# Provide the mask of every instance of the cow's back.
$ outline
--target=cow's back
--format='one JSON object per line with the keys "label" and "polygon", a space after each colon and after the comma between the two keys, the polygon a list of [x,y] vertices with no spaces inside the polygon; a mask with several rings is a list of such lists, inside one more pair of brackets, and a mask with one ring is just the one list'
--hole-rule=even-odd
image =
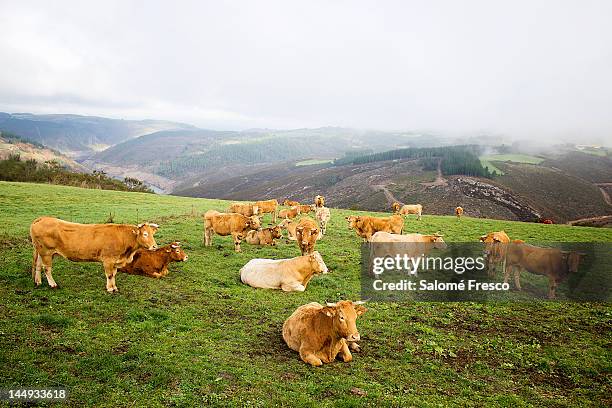
{"label": "cow's back", "polygon": [[298,352],[303,340],[308,336],[312,336],[321,335],[321,333],[315,333],[313,326],[313,319],[323,307],[322,305],[316,302],[311,302],[297,308],[288,319],[284,322],[282,331],[284,340],[290,348]]}
{"label": "cow's back", "polygon": [[240,277],[242,282],[250,286],[258,288],[276,289],[280,287],[282,271],[281,262],[284,260],[258,259],[252,259],[240,269]]}

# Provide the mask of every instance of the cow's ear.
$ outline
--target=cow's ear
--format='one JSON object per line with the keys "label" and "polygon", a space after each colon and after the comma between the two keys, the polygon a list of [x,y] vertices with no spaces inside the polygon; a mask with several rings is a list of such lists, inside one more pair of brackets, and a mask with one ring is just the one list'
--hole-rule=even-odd
{"label": "cow's ear", "polygon": [[172,251],[170,249],[166,249],[166,252],[170,253]]}
{"label": "cow's ear", "polygon": [[138,235],[140,231],[138,230],[140,229],[133,229],[132,232],[134,235]]}
{"label": "cow's ear", "polygon": [[368,309],[365,307],[361,305],[358,305],[354,307],[356,312],[357,316],[360,316],[364,314]]}
{"label": "cow's ear", "polygon": [[485,240],[487,236],[486,235],[482,235],[479,239],[481,242]]}
{"label": "cow's ear", "polygon": [[303,231],[304,227],[296,227],[296,231],[301,231],[299,232]]}
{"label": "cow's ear", "polygon": [[321,312],[324,313],[326,316],[331,317],[332,317],[336,315],[336,308],[334,307],[327,307],[329,306],[321,308]]}

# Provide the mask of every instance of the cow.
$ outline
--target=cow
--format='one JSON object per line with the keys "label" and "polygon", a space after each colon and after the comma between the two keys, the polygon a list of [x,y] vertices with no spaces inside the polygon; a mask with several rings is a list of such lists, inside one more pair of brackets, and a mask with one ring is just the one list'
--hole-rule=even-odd
{"label": "cow", "polygon": [[258,215],[259,211],[258,206],[251,203],[232,203],[229,207],[227,211],[229,213],[237,213],[249,217],[254,215]]}
{"label": "cow", "polygon": [[236,252],[241,252],[240,244],[242,239],[245,237],[248,231],[260,229],[261,225],[259,218],[256,216],[247,217],[243,215],[234,213],[223,213],[213,210],[209,210],[204,215],[204,246],[212,246],[212,237],[214,233],[223,236],[232,235],[234,242]]}
{"label": "cow", "polygon": [[542,248],[523,243],[512,243],[507,247],[506,264],[504,276],[504,283],[508,283],[511,274],[514,273],[514,282],[517,290],[521,290],[520,279],[520,273],[522,268],[531,273],[548,277],[549,283],[548,298],[553,300],[556,296],[556,289],[559,283],[567,279],[569,274],[577,272],[581,258],[586,254],[575,251],[565,251],[555,248]]}
{"label": "cow", "polygon": [[415,214],[418,216],[417,220],[421,220],[422,210],[422,205],[420,204],[410,205],[406,205],[402,206],[399,202],[394,202],[392,205],[392,209],[395,214],[400,215],[406,216],[410,214]]}
{"label": "cow", "polygon": [[289,259],[271,260],[273,259],[252,259],[240,269],[240,273],[241,281],[246,284],[255,288],[280,289],[286,292],[293,291],[304,291],[309,282],[314,275],[328,273],[328,269],[318,251],[316,251],[310,254]]}
{"label": "cow", "polygon": [[354,229],[357,235],[363,238],[365,242],[369,241],[374,234],[379,231],[383,231],[401,235],[403,227],[404,220],[401,216],[396,214],[389,217],[356,216],[349,216],[345,218],[348,223],[349,229]]}
{"label": "cow", "polygon": [[325,197],[321,195],[316,195],[314,201],[315,207],[321,208],[319,207],[324,207],[325,203]]}
{"label": "cow", "polygon": [[298,223],[289,219],[284,219],[279,225],[282,229],[286,229],[287,231],[287,240],[292,241],[293,241],[297,240],[296,235],[296,230]]}
{"label": "cow", "polygon": [[282,228],[279,226],[276,226],[258,230],[251,230],[247,232],[245,239],[246,242],[253,245],[269,245],[274,246],[276,245],[275,240],[282,237]]}
{"label": "cow", "polygon": [[297,201],[293,201],[288,199],[285,199],[283,203],[284,206],[295,207],[293,206],[298,206],[301,204]]}
{"label": "cow", "polygon": [[266,213],[270,213],[272,217],[272,222],[276,222],[276,216],[277,218],[276,211],[277,213],[278,201],[275,199],[271,199],[273,200],[258,201],[254,204],[258,207],[259,215],[260,213],[262,217]]}
{"label": "cow", "polygon": [[298,223],[296,227],[296,237],[297,243],[302,255],[309,254],[314,251],[315,244],[317,240],[321,238],[320,230],[318,228],[315,222],[312,218],[308,217],[303,217]]}
{"label": "cow", "polygon": [[540,219],[540,223],[545,224],[554,224],[553,220],[548,218],[544,218],[546,219]]}
{"label": "cow", "polygon": [[294,206],[289,209],[283,209],[278,212],[278,216],[283,219],[287,218],[292,219],[296,217],[300,214],[300,210],[299,206]]}
{"label": "cow", "polygon": [[485,244],[485,248],[484,252],[486,256],[487,268],[489,277],[494,277],[496,273],[496,266],[501,263],[505,263],[505,259],[507,246],[511,241],[508,235],[503,231],[491,232],[480,237],[480,241]]}
{"label": "cow", "polygon": [[329,208],[322,206],[320,207],[316,207],[315,213],[315,217],[318,222],[321,229],[321,234],[325,236],[327,223],[329,222],[331,216]]}
{"label": "cow", "polygon": [[121,268],[118,268],[118,272],[120,272],[137,275],[142,275],[155,278],[160,278],[165,276],[169,273],[168,268],[169,263],[174,262],[182,262],[187,261],[188,257],[180,246],[180,242],[176,241],[168,245],[154,250],[140,249],[135,252],[132,262]]}
{"label": "cow", "polygon": [[313,206],[309,205],[299,205],[298,207],[300,212],[298,213],[303,214],[307,214],[312,211],[313,211]]}
{"label": "cow", "polygon": [[370,242],[376,245],[371,246],[372,252],[369,258],[380,257],[395,256],[396,254],[405,255],[415,258],[425,256],[433,249],[445,250],[447,246],[443,239],[443,235],[438,233],[434,234],[426,235],[415,233],[402,235],[379,231],[372,236]]}
{"label": "cow", "polygon": [[56,254],[72,261],[81,262],[102,262],[107,279],[106,290],[110,293],[118,291],[115,280],[117,269],[126,265],[131,262],[136,251],[141,248],[151,250],[157,247],[154,237],[159,225],[146,223],[137,225],[121,224],[81,224],[64,221],[53,217],[40,217],[33,221],[30,227],[30,235],[33,246],[33,257],[32,274],[34,281],[38,287],[41,283],[41,267],[45,267],[45,274],[50,288],[56,288],[57,285],[52,276],[52,259]]}
{"label": "cow", "polygon": [[464,209],[462,207],[458,206],[455,210],[455,215],[458,216],[456,217],[460,219],[464,212]]}
{"label": "cow", "polygon": [[298,351],[302,361],[316,367],[320,366],[324,363],[332,363],[338,355],[344,362],[352,361],[351,350],[357,352],[361,349],[358,343],[360,336],[356,326],[357,317],[363,315],[367,310],[363,305],[363,301],[352,302],[348,301],[341,301],[336,303],[328,303],[324,306],[316,302],[309,303],[298,307],[288,319],[284,322],[282,330],[283,339],[291,350]]}

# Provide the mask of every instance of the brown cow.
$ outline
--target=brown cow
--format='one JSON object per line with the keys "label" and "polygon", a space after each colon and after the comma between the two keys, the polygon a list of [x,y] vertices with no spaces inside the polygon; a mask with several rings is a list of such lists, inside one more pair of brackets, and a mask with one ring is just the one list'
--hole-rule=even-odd
{"label": "brown cow", "polygon": [[460,219],[464,212],[464,209],[462,207],[458,206],[455,210],[455,215],[458,216],[456,217]]}
{"label": "brown cow", "polygon": [[284,219],[279,225],[282,229],[286,229],[287,231],[287,240],[293,241],[297,240],[296,235],[296,230],[298,223],[289,219]]}
{"label": "brown cow", "polygon": [[234,242],[236,252],[241,252],[240,245],[241,241],[249,230],[256,230],[260,228],[261,224],[259,218],[256,216],[247,217],[240,214],[232,213],[223,213],[213,210],[209,210],[204,215],[204,246],[211,246],[213,233],[223,236],[232,235]]}
{"label": "brown cow", "polygon": [[290,349],[299,352],[300,358],[305,362],[313,366],[320,366],[324,363],[331,363],[338,355],[345,362],[352,362],[352,355],[349,348],[354,351],[359,351],[359,345],[360,335],[356,326],[356,319],[367,311],[362,302],[341,301],[336,303],[328,303],[325,307],[318,303],[314,302],[298,307],[288,319],[284,322],[282,330],[283,339]]}
{"label": "brown cow", "polygon": [[299,207],[298,207],[300,212],[298,213],[303,214],[307,214],[312,211],[313,211],[313,206],[309,205],[299,205]]}
{"label": "brown cow", "polygon": [[262,217],[266,213],[270,213],[272,216],[272,222],[276,222],[278,202],[276,199],[271,199],[273,200],[258,201],[254,204],[257,205],[257,206]]}
{"label": "brown cow", "polygon": [[520,279],[520,273],[522,268],[532,273],[548,277],[549,281],[549,285],[548,298],[554,299],[556,295],[556,289],[559,283],[567,279],[570,273],[577,272],[581,258],[585,254],[574,251],[569,252],[554,248],[543,248],[530,245],[523,243],[513,243],[507,246],[506,265],[504,277],[504,283],[508,283],[509,278],[512,272],[514,272],[514,281],[517,290],[521,290]]}
{"label": "brown cow", "polygon": [[303,217],[298,223],[296,229],[296,239],[302,255],[310,254],[314,252],[315,242],[321,237],[320,232],[315,222],[312,218],[308,217]]}
{"label": "brown cow", "polygon": [[276,239],[282,238],[282,228],[279,226],[271,227],[259,230],[252,230],[247,232],[245,239],[246,242],[253,245],[269,245],[274,246],[276,245],[275,240]]}
{"label": "brown cow", "polygon": [[300,214],[300,210],[299,206],[294,206],[289,209],[283,209],[279,211],[278,216],[283,219],[287,218],[292,219],[296,217]]}
{"label": "brown cow", "polygon": [[406,205],[402,206],[399,202],[394,202],[392,205],[392,209],[395,214],[402,215],[416,214],[418,216],[418,220],[421,220],[422,210],[422,205],[420,204],[410,205]]}
{"label": "brown cow", "polygon": [[118,267],[122,267],[131,262],[136,251],[141,248],[153,249],[157,246],[154,237],[159,225],[146,223],[137,225],[119,224],[81,224],[64,221],[53,217],[40,217],[33,221],[30,228],[30,235],[34,247],[33,256],[32,275],[37,286],[41,284],[41,267],[44,266],[47,280],[50,287],[58,287],[52,276],[52,257],[57,254],[72,261],[81,262],[102,262],[107,279],[106,289],[109,293],[118,291],[115,281],[115,277]]}
{"label": "brown cow", "polygon": [[295,207],[293,206],[298,206],[301,204],[297,201],[293,201],[288,199],[285,199],[283,203],[284,206]]}
{"label": "brown cow", "polygon": [[118,269],[118,271],[130,274],[147,276],[155,278],[160,278],[165,276],[169,273],[168,268],[169,263],[174,262],[184,262],[189,258],[180,246],[180,242],[176,241],[175,242],[155,250],[138,249],[134,256],[132,262],[123,267]]}
{"label": "brown cow", "polygon": [[350,229],[354,229],[358,236],[362,237],[366,241],[370,241],[371,237],[377,232],[382,231],[401,235],[404,223],[404,219],[399,215],[393,215],[388,217],[356,216],[352,216],[346,217]]}
{"label": "brown cow", "polygon": [[[485,248],[484,252],[486,256],[488,276],[494,277],[496,273],[496,266],[501,263],[505,263],[505,259],[507,246],[511,241],[508,235],[503,231],[491,232],[480,237],[480,241],[485,244]],[[505,268],[502,264],[502,269],[506,269]]]}
{"label": "brown cow", "polygon": [[232,203],[229,208],[227,212],[230,213],[237,213],[249,217],[254,215],[258,215],[259,211],[258,206],[251,203]]}
{"label": "brown cow", "polygon": [[324,207],[325,203],[325,197],[321,195],[316,195],[314,201],[315,207]]}

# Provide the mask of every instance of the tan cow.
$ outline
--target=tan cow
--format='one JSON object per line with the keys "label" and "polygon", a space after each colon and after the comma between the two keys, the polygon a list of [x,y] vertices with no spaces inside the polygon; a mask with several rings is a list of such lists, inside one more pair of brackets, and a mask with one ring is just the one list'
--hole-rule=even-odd
{"label": "tan cow", "polygon": [[388,217],[356,216],[345,217],[348,222],[349,229],[354,229],[357,235],[363,238],[365,241],[369,241],[374,234],[379,231],[383,231],[397,234],[401,234],[405,220],[399,215],[393,215]]}
{"label": "tan cow", "polygon": [[252,203],[232,203],[229,207],[227,213],[237,213],[249,217],[254,215],[258,215],[259,211],[258,206]]}
{"label": "tan cow", "polygon": [[291,241],[293,241],[297,240],[296,234],[296,230],[298,223],[289,219],[284,219],[279,225],[282,229],[286,229],[287,231],[287,239]]}
{"label": "tan cow", "polygon": [[240,244],[242,239],[244,238],[249,230],[256,230],[260,228],[261,224],[259,218],[256,216],[247,217],[243,215],[234,213],[223,213],[213,210],[209,210],[204,215],[204,246],[212,246],[212,237],[214,233],[223,236],[232,235],[234,242],[236,252],[241,252]]}
{"label": "tan cow", "polygon": [[292,219],[296,217],[300,214],[300,210],[299,206],[294,206],[289,209],[283,209],[278,212],[278,216],[283,219],[287,218]]}
{"label": "tan cow", "polygon": [[272,216],[272,222],[276,222],[278,202],[276,199],[271,199],[273,200],[258,201],[254,204],[258,207],[259,214],[263,217],[264,213],[270,213]]}
{"label": "tan cow", "polygon": [[325,203],[325,197],[321,195],[316,195],[314,201],[315,207],[324,207]]}
{"label": "tan cow", "polygon": [[315,217],[318,222],[321,229],[321,234],[325,236],[327,223],[329,222],[331,216],[329,208],[323,206],[321,207],[317,207],[315,211]]}
{"label": "tan cow", "polygon": [[319,252],[316,251],[310,254],[289,259],[271,260],[273,259],[252,259],[240,269],[240,276],[243,283],[256,288],[279,289],[287,292],[292,291],[304,291],[309,282],[314,275],[328,273],[328,270]]}
{"label": "tan cow", "polygon": [[455,210],[455,215],[458,216],[456,217],[460,219],[464,212],[464,209],[462,207],[458,206]]}
{"label": "tan cow", "polygon": [[295,207],[293,206],[298,206],[301,204],[297,201],[293,201],[288,199],[285,199],[283,203],[284,206]]}
{"label": "tan cow", "polygon": [[327,303],[325,307],[318,303],[314,302],[298,307],[288,319],[284,322],[282,330],[283,338],[290,349],[299,352],[300,358],[305,362],[313,366],[320,366],[324,363],[333,362],[338,355],[344,362],[352,362],[352,355],[350,350],[359,351],[359,345],[360,335],[356,326],[356,319],[367,311],[362,302],[341,301],[336,303]]}
{"label": "tan cow", "polygon": [[370,242],[377,245],[372,245],[370,258],[378,257],[395,256],[396,254],[409,256],[415,258],[428,255],[432,249],[438,249],[443,250],[447,248],[442,235],[436,234],[425,235],[416,233],[401,235],[381,231],[375,233],[371,238]]}
{"label": "tan cow", "polygon": [[268,245],[275,246],[276,244],[275,239],[282,238],[282,228],[279,226],[276,226],[258,230],[252,230],[247,232],[245,239],[246,242],[253,245]]}
{"label": "tan cow", "polygon": [[296,239],[302,255],[311,254],[314,250],[315,244],[318,239],[321,238],[320,231],[317,226],[315,222],[312,218],[308,217],[303,217],[298,223],[296,229]]}
{"label": "tan cow", "polygon": [[531,273],[548,277],[549,283],[548,298],[553,299],[556,297],[556,289],[559,283],[567,279],[570,273],[577,272],[581,258],[585,254],[575,251],[568,252],[555,248],[543,248],[530,245],[523,243],[512,243],[508,245],[506,257],[506,264],[504,276],[504,282],[507,284],[510,276],[514,271],[514,280],[516,289],[521,291],[520,278],[521,269],[524,269]]}
{"label": "tan cow", "polygon": [[406,216],[410,214],[415,214],[418,216],[418,220],[421,220],[422,210],[422,204],[408,205],[404,205],[403,207],[400,203],[396,202],[392,206],[393,212],[396,214]]}
{"label": "tan cow", "polygon": [[141,275],[156,278],[160,278],[165,276],[169,273],[168,268],[169,263],[174,262],[184,262],[189,258],[180,246],[180,242],[176,241],[168,245],[154,250],[141,249],[137,250],[133,258],[132,262],[121,268],[118,268],[118,272],[120,272],[137,275]]}
{"label": "tan cow", "polygon": [[494,277],[496,273],[496,268],[498,264],[505,263],[505,259],[507,247],[511,240],[507,234],[503,231],[491,232],[480,237],[480,241],[485,244],[485,248],[484,252],[486,256],[487,268],[488,274],[490,277]]}
{"label": "tan cow", "polygon": [[298,207],[300,212],[298,213],[303,214],[307,214],[312,211],[313,211],[313,206],[309,205],[299,205],[299,207]]}
{"label": "tan cow", "polygon": [[154,237],[159,225],[146,223],[137,225],[119,224],[81,224],[64,221],[53,217],[40,217],[33,221],[30,228],[30,236],[34,247],[33,256],[32,275],[37,286],[41,284],[41,267],[45,267],[46,278],[50,287],[56,289],[57,285],[52,276],[52,259],[56,254],[72,261],[81,262],[102,262],[107,279],[106,289],[109,293],[118,291],[115,281],[117,268],[123,267],[132,261],[137,250],[141,248],[153,249],[157,246]]}

